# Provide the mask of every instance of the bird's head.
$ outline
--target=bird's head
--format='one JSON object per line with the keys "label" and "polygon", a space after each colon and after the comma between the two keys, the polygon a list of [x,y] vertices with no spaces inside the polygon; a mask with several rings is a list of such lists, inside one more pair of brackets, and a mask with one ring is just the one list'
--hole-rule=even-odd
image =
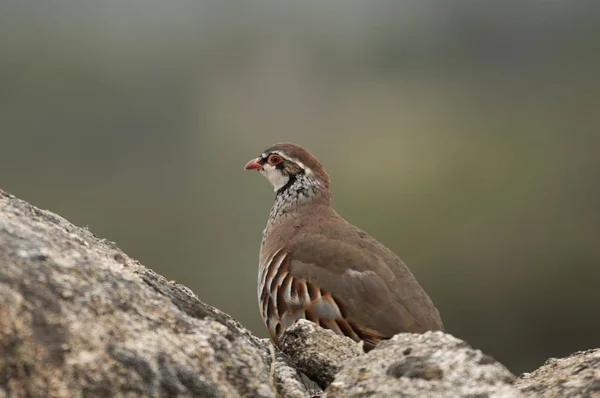
{"label": "bird's head", "polygon": [[311,194],[326,193],[328,194],[330,181],[327,173],[319,162],[312,154],[302,147],[291,143],[280,143],[272,146],[265,150],[258,158],[250,160],[245,166],[245,170],[258,170],[261,174],[265,176],[272,185],[278,196],[290,192],[290,190],[302,193],[302,189]]}

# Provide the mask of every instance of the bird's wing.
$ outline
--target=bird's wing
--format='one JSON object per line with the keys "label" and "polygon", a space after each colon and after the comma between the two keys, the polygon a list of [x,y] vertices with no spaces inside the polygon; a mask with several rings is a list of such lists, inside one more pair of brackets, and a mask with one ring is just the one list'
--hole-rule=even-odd
{"label": "bird's wing", "polygon": [[[396,333],[404,331],[423,331],[421,321],[411,313],[411,308],[404,301],[413,299],[415,288],[418,296],[423,292],[410,273],[406,281],[398,281],[398,275],[381,258],[377,251],[321,235],[310,234],[305,240],[301,237],[290,246],[280,248],[269,258],[260,276],[260,303],[263,317],[271,335],[276,341],[283,331],[298,319],[304,318],[358,341],[362,339],[367,347],[373,346],[383,339],[390,338]],[[406,289],[406,291],[393,291],[397,289]]]}

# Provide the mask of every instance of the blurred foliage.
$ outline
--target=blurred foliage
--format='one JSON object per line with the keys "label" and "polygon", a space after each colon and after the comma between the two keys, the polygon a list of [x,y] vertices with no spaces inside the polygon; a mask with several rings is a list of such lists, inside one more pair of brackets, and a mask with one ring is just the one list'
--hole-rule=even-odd
{"label": "blurred foliage", "polygon": [[599,300],[600,168],[600,94],[598,38],[600,34],[600,7],[595,3],[559,2],[376,2],[163,2],[159,0],[87,2],[60,0],[49,2],[1,1],[0,6],[0,187],[41,207],[48,208],[112,241],[149,267],[192,288],[205,301],[229,313],[261,336],[266,336],[256,305],[256,278],[259,241],[274,196],[267,182],[256,174],[242,172],[245,162],[276,141],[293,141],[308,147],[325,165],[332,176],[335,206],[347,219],[374,235],[403,257],[440,308],[448,331],[502,360],[516,373],[534,368],[550,356],[562,356],[576,350],[600,346],[600,318],[595,316]]}

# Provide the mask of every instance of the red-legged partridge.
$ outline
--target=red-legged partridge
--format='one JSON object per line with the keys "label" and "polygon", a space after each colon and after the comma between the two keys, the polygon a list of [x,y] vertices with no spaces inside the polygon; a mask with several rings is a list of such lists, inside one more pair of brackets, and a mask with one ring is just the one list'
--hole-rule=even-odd
{"label": "red-legged partridge", "polygon": [[430,330],[444,330],[438,310],[407,267],[398,256],[371,236],[344,220],[332,207],[329,176],[317,159],[304,148],[290,143],[280,143],[270,147],[259,157],[248,162],[245,170],[257,170],[269,180],[277,194],[263,236],[259,259],[258,293],[260,310],[270,336],[276,344],[282,333],[298,319],[306,319],[358,341],[363,341],[365,350],[371,349],[379,342],[401,332],[421,333]]}

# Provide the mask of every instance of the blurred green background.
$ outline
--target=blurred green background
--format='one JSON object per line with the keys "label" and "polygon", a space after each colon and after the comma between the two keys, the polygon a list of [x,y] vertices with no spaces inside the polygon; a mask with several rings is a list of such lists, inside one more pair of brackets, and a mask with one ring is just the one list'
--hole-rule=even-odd
{"label": "blurred green background", "polygon": [[600,3],[568,2],[327,1],[287,2],[265,1],[97,1],[55,0],[47,2],[3,0],[0,5],[0,187],[43,208],[47,208],[117,244],[148,267],[193,289],[202,300],[227,312],[261,336],[267,336],[260,321],[256,296],[257,262],[260,238],[274,195],[267,181],[256,173],[243,172],[244,164],[274,142],[291,141],[304,145],[324,163],[333,179],[334,204],[340,213],[400,254],[438,305],[449,332],[496,357],[516,373],[534,369],[548,357],[600,346],[599,286],[600,236]]}

